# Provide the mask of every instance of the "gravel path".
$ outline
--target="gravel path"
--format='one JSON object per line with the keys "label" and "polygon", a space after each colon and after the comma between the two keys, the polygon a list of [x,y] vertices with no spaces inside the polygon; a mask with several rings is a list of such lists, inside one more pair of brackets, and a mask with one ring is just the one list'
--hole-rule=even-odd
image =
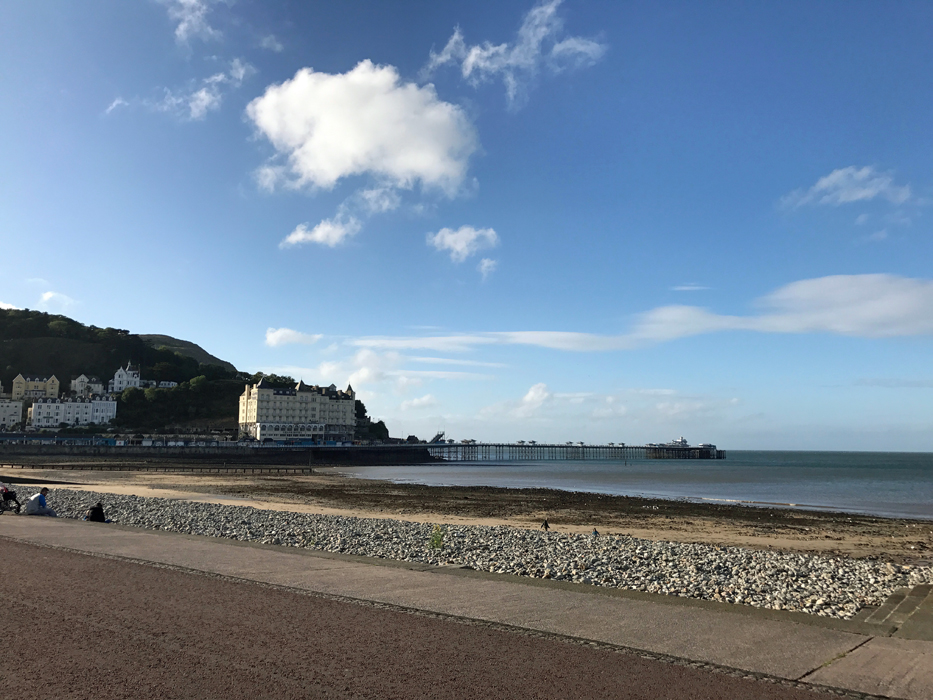
{"label": "gravel path", "polygon": [[631,700],[745,700],[816,700],[830,696],[805,689],[651,659],[637,655],[420,615],[315,597],[280,589],[0,540],[0,558],[7,573],[0,578],[7,641],[0,656],[0,682],[7,696],[26,700],[104,698],[115,700],[213,698],[241,700],[269,697],[285,700],[301,698],[405,700],[620,698]]}
{"label": "gravel path", "polygon": [[[480,570],[773,608],[799,611],[849,620],[865,605],[880,605],[895,589],[933,581],[933,568],[855,559],[827,558],[800,554],[653,541],[624,536],[569,535],[507,527],[429,525],[389,519],[372,519],[262,510],[246,507],[54,489],[48,503],[63,517],[81,517],[90,504],[101,499],[112,521],[130,526],[430,564],[466,566]],[[35,489],[19,488],[23,502]]]}

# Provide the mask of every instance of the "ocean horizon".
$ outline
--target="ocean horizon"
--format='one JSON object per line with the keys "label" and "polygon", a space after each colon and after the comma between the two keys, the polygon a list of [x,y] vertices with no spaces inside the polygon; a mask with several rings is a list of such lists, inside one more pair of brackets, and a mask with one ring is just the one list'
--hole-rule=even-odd
{"label": "ocean horizon", "polygon": [[337,472],[351,477],[440,486],[486,486],[512,488],[547,488],[628,496],[712,502],[726,502],[865,514],[883,517],[933,519],[933,453],[902,452],[763,451],[730,450],[725,460],[608,460],[496,462],[492,461],[336,468]]}

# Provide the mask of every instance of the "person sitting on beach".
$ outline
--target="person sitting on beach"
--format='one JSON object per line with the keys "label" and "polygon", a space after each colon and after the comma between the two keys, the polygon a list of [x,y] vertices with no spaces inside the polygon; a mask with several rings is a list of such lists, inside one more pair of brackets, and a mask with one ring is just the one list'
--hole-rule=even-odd
{"label": "person sitting on beach", "polygon": [[541,526],[541,530],[542,529],[546,532],[548,532],[550,528],[549,524],[547,519],[545,518]]}
{"label": "person sitting on beach", "polygon": [[48,487],[43,487],[40,492],[34,495],[26,502],[26,515],[42,515],[46,516],[57,517],[57,514],[47,505],[46,496],[49,492]]}
{"label": "person sitting on beach", "polygon": [[97,522],[106,523],[111,522],[105,518],[102,502],[98,502],[89,508],[86,513],[84,520],[92,522]]}
{"label": "person sitting on beach", "polygon": [[21,508],[21,504],[17,498],[16,492],[11,490],[6,484],[0,482],[0,495],[5,503],[12,502],[16,504],[15,511],[18,514]]}

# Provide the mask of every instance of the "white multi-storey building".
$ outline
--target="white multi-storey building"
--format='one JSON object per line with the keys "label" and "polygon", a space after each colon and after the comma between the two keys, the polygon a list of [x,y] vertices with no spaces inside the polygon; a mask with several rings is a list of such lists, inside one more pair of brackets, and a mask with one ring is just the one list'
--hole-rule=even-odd
{"label": "white multi-storey building", "polygon": [[310,386],[300,382],[293,388],[272,388],[261,379],[256,385],[247,385],[239,401],[239,423],[241,432],[258,440],[309,439],[328,441],[347,442],[352,440],[355,428],[355,393],[350,385],[345,392],[332,385],[328,387]]}
{"label": "white multi-storey building", "polygon": [[121,367],[116,371],[113,379],[108,383],[108,393],[119,393],[128,388],[133,387],[140,388],[140,372],[138,368],[133,366],[128,362],[126,368]]}
{"label": "white multi-storey building", "polygon": [[87,375],[83,374],[78,377],[70,381],[70,389],[72,393],[79,397],[88,397],[94,395],[99,395],[104,393],[104,389],[102,380],[95,376],[88,377]]}
{"label": "white multi-storey building", "polygon": [[117,403],[114,397],[109,396],[91,398],[37,399],[28,410],[28,421],[35,428],[58,428],[63,423],[71,426],[76,425],[85,425],[92,423],[100,425],[109,423],[116,417]]}
{"label": "white multi-storey building", "polygon": [[23,401],[14,401],[3,398],[0,402],[0,430],[6,430],[10,429],[14,426],[22,423]]}

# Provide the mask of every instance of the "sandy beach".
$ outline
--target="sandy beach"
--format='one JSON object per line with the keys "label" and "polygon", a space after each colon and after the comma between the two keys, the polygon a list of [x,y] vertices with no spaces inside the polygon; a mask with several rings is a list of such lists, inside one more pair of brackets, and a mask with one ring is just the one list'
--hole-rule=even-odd
{"label": "sandy beach", "polygon": [[612,496],[544,489],[508,489],[484,487],[433,487],[344,477],[327,468],[318,474],[289,476],[59,470],[29,470],[0,468],[0,479],[11,483],[39,483],[62,488],[248,506],[263,509],[452,524],[507,525],[522,528],[538,528],[546,517],[551,527],[560,532],[590,532],[594,527],[604,534],[625,534],[652,540],[732,546],[860,558],[869,557],[904,564],[921,564],[933,561],[933,522],[781,508]]}

